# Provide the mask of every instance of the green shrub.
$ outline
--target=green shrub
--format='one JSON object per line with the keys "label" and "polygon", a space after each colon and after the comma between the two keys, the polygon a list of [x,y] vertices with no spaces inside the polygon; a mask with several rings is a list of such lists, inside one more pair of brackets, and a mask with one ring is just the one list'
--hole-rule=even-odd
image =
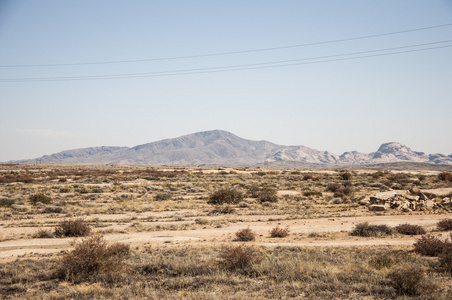
{"label": "green shrub", "polygon": [[231,188],[225,188],[216,191],[209,196],[209,199],[207,203],[216,205],[219,204],[236,204],[243,200],[244,197],[242,192],[236,190]]}
{"label": "green shrub", "polygon": [[358,223],[350,234],[353,236],[370,237],[383,236],[392,234],[392,229],[386,225],[370,225],[370,224],[366,222],[364,223]]}
{"label": "green shrub", "polygon": [[220,266],[230,270],[245,269],[253,264],[260,263],[262,260],[262,255],[256,248],[243,245],[237,246],[223,246],[220,251],[219,255],[220,259]]}
{"label": "green shrub", "polygon": [[82,219],[77,219],[73,220],[66,220],[60,223],[54,230],[55,236],[60,237],[81,237],[89,235],[91,231],[91,229],[86,221]]}
{"label": "green shrub", "polygon": [[452,230],[452,219],[450,218],[445,218],[447,219],[440,220],[437,224],[437,226],[438,230],[443,231],[445,231]]}
{"label": "green shrub", "polygon": [[400,224],[394,228],[398,233],[406,235],[417,235],[424,234],[426,233],[424,228],[418,225],[404,224]]}
{"label": "green shrub", "polygon": [[235,241],[251,241],[255,240],[255,234],[249,227],[238,231],[235,233],[236,237]]}
{"label": "green shrub", "polygon": [[287,237],[289,234],[289,229],[288,227],[284,228],[281,228],[278,226],[274,228],[270,231],[270,236],[274,238],[276,237],[280,238]]}
{"label": "green shrub", "polygon": [[37,194],[35,194],[30,196],[29,199],[32,204],[35,205],[39,202],[45,204],[50,204],[52,201],[52,199],[48,196],[41,193]]}
{"label": "green shrub", "polygon": [[125,267],[124,259],[130,252],[130,246],[123,244],[114,244],[110,246],[104,241],[102,236],[95,236],[84,239],[80,242],[75,244],[75,250],[64,252],[63,256],[59,262],[59,267],[57,270],[57,274],[58,278],[75,282],[80,282],[89,280],[93,278],[93,276],[101,274],[116,274],[124,271]]}

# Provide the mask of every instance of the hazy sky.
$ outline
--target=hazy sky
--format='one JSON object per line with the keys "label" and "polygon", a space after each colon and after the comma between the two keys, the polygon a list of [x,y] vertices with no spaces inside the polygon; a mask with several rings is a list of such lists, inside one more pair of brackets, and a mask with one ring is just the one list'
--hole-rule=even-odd
{"label": "hazy sky", "polygon": [[70,149],[94,146],[132,146],[206,130],[222,129],[251,140],[265,140],[284,145],[302,145],[339,154],[346,151],[374,152],[384,142],[398,141],[417,151],[452,154],[452,0],[345,0],[250,0],[232,1],[200,0],[138,0],[122,1],[0,0],[0,161],[31,158]]}

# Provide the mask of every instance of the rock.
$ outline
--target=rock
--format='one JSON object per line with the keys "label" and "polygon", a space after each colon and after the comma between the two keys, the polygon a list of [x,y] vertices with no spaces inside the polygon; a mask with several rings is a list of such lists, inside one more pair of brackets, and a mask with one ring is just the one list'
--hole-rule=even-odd
{"label": "rock", "polygon": [[360,200],[359,203],[361,205],[369,205],[370,204],[370,200],[362,199],[364,200]]}
{"label": "rock", "polygon": [[384,205],[379,205],[373,204],[375,205],[370,205],[369,207],[369,211],[386,211],[386,206]]}
{"label": "rock", "polygon": [[369,202],[370,200],[370,204],[385,204],[386,200],[382,199],[372,196],[371,195]]}

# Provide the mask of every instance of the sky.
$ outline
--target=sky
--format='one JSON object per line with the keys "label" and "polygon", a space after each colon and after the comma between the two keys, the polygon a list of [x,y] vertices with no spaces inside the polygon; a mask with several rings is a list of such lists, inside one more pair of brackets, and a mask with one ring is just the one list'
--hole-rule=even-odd
{"label": "sky", "polygon": [[206,0],[96,0],[63,1],[59,0],[0,0],[0,161],[27,159],[71,149],[98,146],[133,146],[207,130],[222,129],[251,140],[265,140],[284,145],[301,145],[340,154],[346,151],[374,152],[384,142],[399,142],[418,152],[452,154],[452,0],[346,0],[252,0],[230,1]]}

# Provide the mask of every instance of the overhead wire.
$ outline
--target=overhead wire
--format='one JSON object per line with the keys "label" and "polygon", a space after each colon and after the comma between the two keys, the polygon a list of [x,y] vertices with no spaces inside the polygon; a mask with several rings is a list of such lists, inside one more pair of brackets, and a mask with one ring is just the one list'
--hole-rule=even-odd
{"label": "overhead wire", "polygon": [[391,51],[424,46],[434,45],[451,42],[452,40],[444,40],[435,42],[412,45],[397,47],[364,51],[340,54],[297,59],[257,63],[226,66],[221,66],[205,68],[183,69],[178,70],[138,73],[115,74],[107,75],[75,76],[60,77],[22,78],[0,79],[0,82],[31,82],[54,81],[67,81],[90,80],[121,79],[147,77],[170,76],[209,73],[213,73],[237,71],[291,66],[333,62],[338,61],[350,60],[366,58],[399,54],[431,50],[452,47],[452,45],[435,46],[426,48],[406,50],[386,53],[379,53],[375,54],[376,52]]}
{"label": "overhead wire", "polygon": [[66,63],[42,64],[24,64],[0,65],[0,68],[22,68],[45,67],[75,66],[90,65],[120,64],[127,63],[134,63],[155,61],[172,60],[196,58],[219,56],[231,55],[248,53],[269,51],[303,47],[336,43],[372,38],[406,33],[434,29],[443,27],[452,26],[452,23],[449,23],[432,26],[424,27],[405,30],[369,35],[347,38],[332,40],[309,43],[284,46],[264,48],[245,50],[204,54],[180,56],[157,58],[139,59],[126,60],[108,61],[88,62]]}

